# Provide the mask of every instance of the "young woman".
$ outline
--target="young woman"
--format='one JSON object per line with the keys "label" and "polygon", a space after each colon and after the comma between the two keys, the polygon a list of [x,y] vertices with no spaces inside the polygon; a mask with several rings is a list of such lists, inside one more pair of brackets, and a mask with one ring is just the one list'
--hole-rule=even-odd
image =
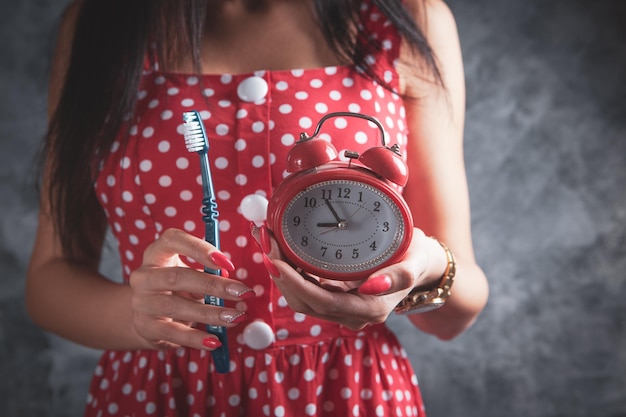
{"label": "young woman", "polygon": [[[412,309],[414,302],[406,298],[414,288],[441,294],[446,304],[434,311],[407,316],[418,329],[447,340],[468,329],[485,305],[488,291],[485,277],[475,262],[471,241],[469,201],[463,157],[464,85],[461,55],[454,19],[440,0],[300,1],[189,0],[179,1],[136,0],[132,2],[83,0],[71,4],[63,18],[50,81],[50,125],[44,149],[41,214],[27,280],[27,306],[34,321],[44,328],[83,345],[106,350],[96,368],[84,415],[233,416],[353,415],[424,416],[419,388],[406,354],[383,322],[401,304]],[[376,117],[407,158],[410,176],[403,193],[416,222],[412,242],[402,261],[379,270],[344,291],[305,279],[284,260],[266,230],[251,236],[249,223],[237,210],[243,197],[254,192],[269,196],[285,176],[285,156],[300,132],[308,132],[325,113],[348,110]],[[187,152],[182,135],[182,113],[193,108],[200,111],[211,142],[210,154],[220,215],[221,251],[204,241],[197,156]],[[380,143],[376,135],[364,135],[362,123],[332,124],[328,133],[337,149],[365,150]],[[107,226],[117,237],[125,284],[114,283],[97,273],[101,248]],[[216,373],[210,352],[220,346],[219,339],[203,330],[206,324],[229,328],[230,373]],[[251,323],[261,322],[271,337],[262,345],[250,343],[245,333]],[[202,293],[225,298],[225,308],[202,304]],[[229,277],[203,273],[202,266],[224,270]],[[451,296],[446,299],[456,269]]]}

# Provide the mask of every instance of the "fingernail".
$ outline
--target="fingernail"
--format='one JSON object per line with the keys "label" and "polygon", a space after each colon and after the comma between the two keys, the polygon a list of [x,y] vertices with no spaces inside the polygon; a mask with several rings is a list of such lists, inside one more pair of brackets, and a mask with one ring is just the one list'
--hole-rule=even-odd
{"label": "fingernail", "polygon": [[234,323],[238,323],[246,320],[247,318],[246,313],[242,311],[233,311],[225,310],[219,313],[219,315],[220,319],[226,323],[230,324]]}
{"label": "fingernail", "polygon": [[270,236],[268,230],[266,226],[260,226],[259,229],[259,235],[260,241],[259,243],[264,254],[269,254],[271,250],[271,245]]}
{"label": "fingernail", "polygon": [[267,255],[263,254],[263,262],[268,272],[272,277],[276,278],[280,277],[280,272],[276,266]]}
{"label": "fingernail", "polygon": [[222,269],[225,269],[231,272],[235,270],[235,267],[231,260],[227,257],[223,253],[218,251],[211,252],[210,258],[212,262]]}
{"label": "fingernail", "polygon": [[225,278],[229,278],[230,276],[230,274],[227,269],[220,269],[220,276],[224,277]]}
{"label": "fingernail", "polygon": [[250,288],[242,284],[238,283],[234,283],[226,286],[225,291],[229,294],[235,297],[246,299],[251,298],[256,296],[256,293]]}
{"label": "fingernail", "polygon": [[202,341],[203,346],[204,346],[210,349],[215,349],[221,346],[222,346],[222,344],[217,338],[211,337],[205,337]]}
{"label": "fingernail", "polygon": [[371,278],[362,285],[360,287],[358,291],[362,294],[367,295],[375,295],[383,293],[387,291],[391,288],[392,282],[391,278],[387,275],[380,275]]}

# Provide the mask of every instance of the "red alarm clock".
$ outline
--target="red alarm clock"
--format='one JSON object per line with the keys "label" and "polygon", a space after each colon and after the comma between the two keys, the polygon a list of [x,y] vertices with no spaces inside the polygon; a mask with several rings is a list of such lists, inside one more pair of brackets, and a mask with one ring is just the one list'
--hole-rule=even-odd
{"label": "red alarm clock", "polygon": [[[267,226],[272,232],[284,256],[293,266],[301,268],[304,272],[326,278],[345,281],[364,279],[373,272],[400,259],[409,247],[413,232],[413,222],[410,210],[396,186],[404,186],[408,178],[408,169],[398,150],[398,146],[386,147],[385,132],[380,122],[371,116],[348,112],[328,113],[319,121],[313,134],[302,133],[287,156],[287,169],[290,174],[277,188],[271,197],[267,207]],[[361,154],[351,151],[345,151],[347,162],[338,160],[338,154],[333,144],[318,137],[323,123],[329,118],[342,116],[355,117],[367,120],[375,124],[380,131],[382,146],[371,148]]]}

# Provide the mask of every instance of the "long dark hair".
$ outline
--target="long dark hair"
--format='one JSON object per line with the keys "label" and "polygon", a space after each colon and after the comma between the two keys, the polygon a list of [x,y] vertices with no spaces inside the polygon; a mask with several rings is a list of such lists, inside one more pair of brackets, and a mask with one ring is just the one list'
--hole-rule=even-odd
{"label": "long dark hair", "polygon": [[[96,172],[95,162],[106,154],[122,125],[134,108],[145,55],[149,42],[155,41],[159,62],[166,63],[175,55],[185,54],[193,58],[195,72],[201,72],[200,47],[206,12],[206,0],[110,0],[104,1],[82,0],[75,28],[70,61],[59,102],[51,118],[42,153],[41,168],[47,170],[49,199],[54,223],[59,236],[64,254],[69,257],[98,256],[99,242],[93,242],[88,230],[104,228],[104,215],[98,205],[93,188]],[[327,43],[342,63],[355,65],[365,76],[385,85],[365,58],[370,54],[377,52],[382,46],[366,34],[357,36],[351,31],[359,22],[359,9],[361,2],[353,0],[313,0],[320,27]],[[436,80],[441,80],[435,60],[423,32],[404,7],[401,0],[370,0],[393,23],[401,35],[418,55]]]}

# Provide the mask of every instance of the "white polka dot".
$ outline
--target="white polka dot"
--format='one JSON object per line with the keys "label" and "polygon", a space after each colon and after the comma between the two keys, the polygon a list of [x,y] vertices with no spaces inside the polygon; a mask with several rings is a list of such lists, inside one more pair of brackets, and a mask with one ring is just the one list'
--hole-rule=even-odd
{"label": "white polka dot", "polygon": [[321,326],[319,325],[315,325],[311,327],[310,332],[311,336],[316,337],[317,335],[318,337],[321,332]]}
{"label": "white polka dot", "polygon": [[188,221],[185,221],[183,226],[184,230],[188,232],[193,232],[196,228],[196,223],[190,220],[186,220]]}
{"label": "white polka dot", "polygon": [[240,403],[241,398],[237,395],[231,395],[228,400],[229,404],[233,407],[237,407]]}
{"label": "white polka dot", "polygon": [[341,117],[334,119],[334,124],[336,128],[340,129],[344,129],[346,128],[348,124],[346,119]]}
{"label": "white polka dot", "polygon": [[166,120],[168,120],[172,118],[173,116],[173,112],[169,110],[164,110],[161,114],[161,119]]}
{"label": "white polka dot", "polygon": [[295,142],[295,138],[293,134],[286,133],[288,134],[284,134],[281,138],[281,144],[285,146],[290,146],[294,144]]}
{"label": "white polka dot", "polygon": [[110,403],[107,409],[109,414],[114,415],[118,413],[119,408],[117,404],[118,403]]}
{"label": "white polka dot", "polygon": [[381,417],[382,417],[386,414],[385,413],[384,409],[382,405],[378,405],[375,410],[376,416]]}
{"label": "white polka dot", "polygon": [[225,190],[222,190],[218,191],[217,195],[220,200],[224,200],[225,201],[229,200],[231,196],[229,192]]}
{"label": "white polka dot", "polygon": [[274,375],[274,380],[278,383],[282,383],[284,380],[284,373],[280,372],[276,372]]}
{"label": "white polka dot", "polygon": [[341,100],[342,96],[340,92],[336,90],[334,90],[329,93],[330,100],[331,99],[337,101]]}
{"label": "white polka dot", "polygon": [[352,392],[350,388],[346,387],[341,389],[341,394],[340,394],[342,398],[347,400],[347,399],[351,398],[352,394]]}
{"label": "white polka dot", "polygon": [[361,112],[361,106],[355,103],[351,103],[348,107],[348,110],[352,112],[358,113]]}
{"label": "white polka dot", "polygon": [[275,416],[278,417],[284,417],[285,415],[285,408],[282,406],[277,406],[274,411]]}
{"label": "white polka dot", "polygon": [[171,146],[169,141],[161,141],[158,145],[158,149],[161,153],[165,153],[169,151]]}
{"label": "white polka dot", "polygon": [[146,172],[150,171],[152,168],[152,162],[148,160],[144,160],[140,162],[139,167],[141,171]]}
{"label": "white polka dot", "polygon": [[342,82],[343,86],[348,88],[353,86],[354,84],[354,79],[349,77],[347,77],[342,80]]}
{"label": "white polka dot", "polygon": [[328,111],[328,106],[324,103],[318,103],[315,105],[315,109],[318,113],[323,114],[327,113]]}
{"label": "white polka dot", "polygon": [[147,404],[145,409],[146,413],[150,415],[155,413],[157,409],[157,407],[155,403],[151,402]]}
{"label": "white polka dot", "polygon": [[365,100],[370,100],[374,97],[373,96],[371,92],[372,91],[366,90],[362,90],[360,93],[360,97]]}
{"label": "white polka dot", "polygon": [[182,169],[187,169],[189,166],[189,159],[185,157],[181,157],[176,160],[176,164],[177,168]]}
{"label": "white polka dot", "polygon": [[366,133],[361,131],[359,131],[355,133],[355,141],[359,144],[366,144],[368,140],[368,137]]}
{"label": "white polka dot", "polygon": [[136,394],[136,399],[138,402],[142,402],[146,400],[147,398],[147,394],[145,390],[138,390]]}
{"label": "white polka dot", "polygon": [[177,95],[179,93],[179,89],[175,87],[171,87],[167,90],[167,94],[170,95]]}
{"label": "white polka dot", "polygon": [[300,69],[295,69],[291,71],[291,72],[294,77],[300,77],[304,74],[304,70]]}
{"label": "white polka dot", "polygon": [[292,112],[292,106],[288,104],[284,104],[280,106],[279,107],[279,112],[282,114],[288,114]]}
{"label": "white polka dot", "polygon": [[308,97],[308,93],[304,92],[305,91],[300,91],[295,94],[295,98],[299,100],[306,100]]}
{"label": "white polka dot", "polygon": [[252,124],[252,131],[256,133],[260,133],[264,131],[265,127],[265,125],[264,123],[260,121],[257,121]]}
{"label": "white polka dot", "polygon": [[299,126],[302,128],[307,129],[311,127],[313,123],[311,119],[308,117],[301,117],[299,121]]}
{"label": "white polka dot", "polygon": [[230,228],[231,226],[229,221],[224,219],[219,222],[219,230],[223,232],[226,232],[231,229]]}
{"label": "white polka dot", "polygon": [[170,207],[166,207],[164,211],[165,215],[169,217],[175,217],[177,213],[177,211],[175,207],[169,206]]}
{"label": "white polka dot", "polygon": [[122,194],[122,199],[126,202],[132,202],[133,200],[133,194],[128,191],[124,191]]}
{"label": "white polka dot", "polygon": [[153,136],[155,131],[153,127],[147,127],[142,131],[142,135],[144,138],[148,138]]}
{"label": "white polka dot", "polygon": [[306,369],[303,375],[304,380],[308,382],[312,381],[315,377],[315,373],[313,370],[309,369]]}
{"label": "white polka dot", "polygon": [[279,81],[275,86],[276,90],[280,91],[284,91],[288,89],[288,83],[284,81]]}
{"label": "white polka dot", "polygon": [[288,390],[288,397],[292,400],[296,400],[299,398],[300,394],[300,393],[299,389],[294,387]]}
{"label": "white polka dot", "polygon": [[317,414],[317,408],[315,404],[311,403],[305,407],[305,412],[307,416],[316,416]]}
{"label": "white polka dot", "polygon": [[129,396],[132,391],[132,386],[130,383],[126,383],[122,388],[122,393]]}
{"label": "white polka dot", "polygon": [[294,321],[297,322],[301,322],[305,321],[306,317],[306,315],[302,313],[296,312],[294,315]]}
{"label": "white polka dot", "polygon": [[131,162],[130,158],[126,157],[124,157],[120,162],[120,167],[123,169],[127,169],[131,166]]}
{"label": "white polka dot", "polygon": [[265,162],[263,156],[257,155],[252,160],[252,164],[255,168],[259,168],[263,166],[264,166]]}
{"label": "white polka dot", "polygon": [[247,177],[243,174],[238,174],[235,178],[235,183],[238,185],[242,186],[246,184],[247,182]]}
{"label": "white polka dot", "polygon": [[189,107],[194,106],[195,103],[193,99],[187,98],[181,101],[181,105],[184,107]]}
{"label": "white polka dot", "polygon": [[310,86],[313,88],[319,88],[323,86],[323,84],[322,80],[318,79],[314,79],[310,81]]}
{"label": "white polka dot", "polygon": [[218,169],[226,169],[228,166],[228,161],[226,158],[222,157],[218,157],[215,161],[215,167]]}
{"label": "white polka dot", "polygon": [[235,150],[240,151],[242,151],[246,149],[247,144],[245,140],[243,139],[239,139],[235,142],[234,146]]}
{"label": "white polka dot", "polygon": [[171,186],[172,182],[172,180],[170,176],[164,175],[159,178],[159,185],[161,185],[163,187],[167,187]]}
{"label": "white polka dot", "polygon": [[225,124],[218,124],[215,129],[216,134],[220,136],[224,136],[228,134],[229,130],[229,127]]}
{"label": "white polka dot", "polygon": [[182,201],[188,201],[192,200],[193,196],[192,192],[188,190],[182,190],[179,195]]}

